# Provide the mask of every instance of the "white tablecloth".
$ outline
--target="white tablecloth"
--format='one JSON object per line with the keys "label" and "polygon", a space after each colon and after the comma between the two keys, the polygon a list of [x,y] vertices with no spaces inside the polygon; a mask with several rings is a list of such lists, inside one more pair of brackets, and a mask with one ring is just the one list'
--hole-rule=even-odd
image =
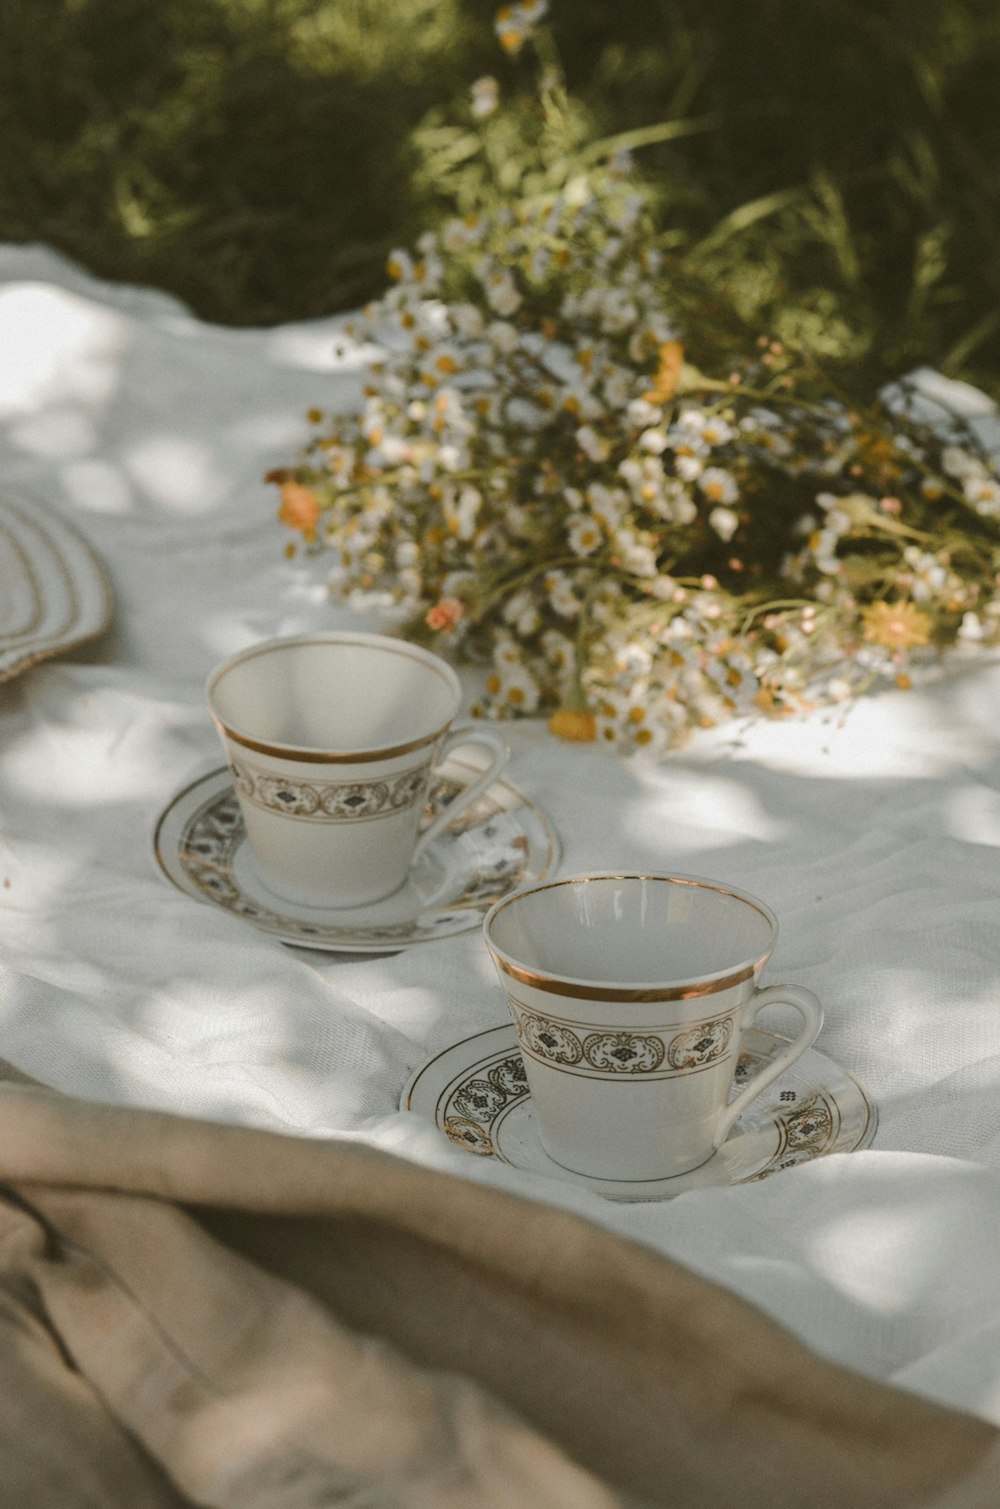
{"label": "white tablecloth", "polygon": [[206,327],[163,294],[104,286],[43,247],[0,247],[0,491],[54,506],[80,527],[109,568],[116,600],[115,629],[96,645],[37,667],[0,688],[0,1055],[41,1080],[81,1096],[313,1134],[357,1137],[410,1158],[572,1208],[661,1249],[760,1304],[828,1357],[1000,1422],[1000,663],[968,661],[916,691],[875,696],[846,713],[714,730],[656,764],[554,741],[539,721],[510,724],[511,778],[546,812],[564,842],[563,872],[633,865],[724,878],[765,898],[778,912],[782,934],[765,979],[799,982],[819,992],[827,1012],[819,1048],[859,1076],[879,1104],[880,1128],[871,1150],[814,1161],[755,1183],[631,1207],[464,1153],[397,1104],[403,1081],[431,1053],[505,1019],[505,1007],[478,931],[366,960],[291,949],[170,887],[153,863],[152,829],[173,792],[222,761],[201,691],[207,671],[223,655],[262,636],[359,622],[324,591],[328,561],[287,562],[265,469],[288,461],[307,432],[305,409],[353,403],[364,363],[332,357],[336,319],[257,332]]}

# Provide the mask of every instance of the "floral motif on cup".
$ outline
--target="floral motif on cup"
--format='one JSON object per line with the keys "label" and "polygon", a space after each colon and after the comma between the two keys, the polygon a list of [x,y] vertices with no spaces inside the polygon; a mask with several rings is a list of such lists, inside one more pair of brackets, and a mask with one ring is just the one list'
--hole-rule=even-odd
{"label": "floral motif on cup", "polygon": [[664,1043],[660,1037],[627,1032],[592,1033],[586,1037],[583,1044],[583,1054],[588,1064],[598,1070],[626,1074],[652,1073],[659,1068],[665,1057]]}
{"label": "floral motif on cup", "polygon": [[520,1018],[520,1033],[522,1041],[535,1056],[561,1065],[574,1065],[579,1063],[585,1054],[580,1038],[571,1030],[545,1018],[524,1012]]}
{"label": "floral motif on cup", "polygon": [[279,777],[258,776],[253,790],[249,795],[256,805],[291,816],[310,817],[318,811],[320,806],[320,793],[313,785],[301,782],[289,782]]}
{"label": "floral motif on cup", "polygon": [[522,1048],[535,1058],[582,1072],[622,1075],[683,1073],[698,1070],[725,1057],[731,1044],[734,1022],[732,1015],[685,1026],[680,1032],[669,1026],[648,1031],[632,1028],[597,1031],[581,1023],[566,1023],[538,1015],[522,1002],[509,997]]}
{"label": "floral motif on cup", "polygon": [[236,789],[243,798],[264,809],[293,817],[323,821],[350,821],[389,816],[422,802],[431,762],[379,780],[342,782],[325,782],[298,780],[269,774],[234,760],[231,769]]}
{"label": "floral motif on cup", "polygon": [[679,1069],[701,1067],[724,1057],[729,1049],[733,1028],[733,1018],[726,1017],[701,1023],[679,1034],[672,1039],[667,1050],[667,1058],[672,1068]]}

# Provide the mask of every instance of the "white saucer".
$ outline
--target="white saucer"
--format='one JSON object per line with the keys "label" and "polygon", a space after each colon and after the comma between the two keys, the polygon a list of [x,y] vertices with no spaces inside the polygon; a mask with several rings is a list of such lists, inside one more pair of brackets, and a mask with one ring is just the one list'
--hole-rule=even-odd
{"label": "white saucer", "polygon": [[[627,1182],[593,1178],[567,1170],[550,1158],[542,1146],[513,1026],[506,1023],[456,1043],[425,1063],[405,1086],[399,1106],[429,1118],[453,1143],[475,1154],[585,1187],[605,1198],[618,1201],[660,1201],[693,1189],[736,1184],[761,1179],[784,1168],[833,1153],[868,1147],[877,1129],[877,1110],[867,1093],[853,1076],[817,1050],[809,1049],[746,1110],[721,1150],[705,1164],[685,1174],[660,1180]],[[744,1030],[733,1092],[786,1045],[786,1039],[760,1028]]]}
{"label": "white saucer", "polygon": [[112,615],[112,593],[104,568],[87,542],[68,521],[36,500],[16,502],[5,496],[0,499],[0,682],[14,678],[36,663],[100,636],[109,627]]}
{"label": "white saucer", "polygon": [[[174,797],[158,821],[154,842],[157,861],[168,878],[183,892],[242,916],[259,929],[287,943],[332,952],[388,953],[476,928],[493,902],[512,889],[547,877],[559,861],[559,844],[549,822],[522,792],[501,778],[429,845],[401,890],[374,904],[337,910],[299,906],[277,897],[263,884],[253,862],[228,768],[222,768],[200,778]],[[433,778],[427,801],[428,821],[481,772],[470,759],[452,755]]]}

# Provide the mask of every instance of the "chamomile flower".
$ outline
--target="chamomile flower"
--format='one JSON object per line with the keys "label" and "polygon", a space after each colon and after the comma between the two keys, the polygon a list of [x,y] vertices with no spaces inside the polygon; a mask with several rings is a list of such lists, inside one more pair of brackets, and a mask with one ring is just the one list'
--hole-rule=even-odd
{"label": "chamomile flower", "polygon": [[611,533],[620,525],[626,513],[628,504],[627,495],[619,489],[595,482],[586,489],[586,501],[591,514],[603,527],[606,532]]}
{"label": "chamomile flower", "polygon": [[576,658],[575,646],[572,640],[558,631],[549,629],[542,634],[540,642],[547,662],[562,685],[571,681],[575,672]]}
{"label": "chamomile flower", "polygon": [[731,652],[708,656],[704,669],[705,678],[728,712],[745,711],[750,707],[759,690],[759,683],[748,657]]}
{"label": "chamomile flower", "polygon": [[707,446],[712,448],[728,444],[735,436],[735,429],[723,419],[717,416],[707,416],[699,431],[701,440]]}
{"label": "chamomile flower", "polygon": [[488,260],[480,264],[477,270],[489,308],[506,320],[516,312],[522,303],[521,295],[509,270],[498,263]]}
{"label": "chamomile flower", "polygon": [[494,320],[486,326],[485,335],[487,340],[497,354],[504,356],[509,356],[519,348],[521,339],[517,328],[505,320]]}
{"label": "chamomile flower", "polygon": [[988,475],[978,476],[973,474],[965,477],[963,487],[964,495],[977,513],[986,518],[996,517],[1000,512],[1000,482]]}
{"label": "chamomile flower", "polygon": [[902,553],[908,570],[910,596],[915,603],[926,603],[949,589],[953,591],[961,586],[942,561],[935,555],[913,546],[907,546]]}
{"label": "chamomile flower", "polygon": [[449,530],[458,539],[465,542],[472,540],[475,534],[477,518],[482,505],[482,495],[473,485],[465,485],[454,491],[446,491],[443,501],[443,510]]}
{"label": "chamomile flower", "polygon": [[639,578],[655,578],[657,571],[657,557],[655,549],[645,539],[641,539],[633,529],[616,529],[613,538],[614,548],[624,570]]}
{"label": "chamomile flower", "polygon": [[493,76],[483,76],[472,84],[470,90],[470,106],[473,116],[479,120],[485,119],[494,114],[499,106],[499,83]]}
{"label": "chamomile flower", "polygon": [[708,521],[713,530],[727,544],[732,538],[739,526],[739,516],[731,509],[723,506],[719,506],[712,509],[708,516]]}
{"label": "chamomile flower", "polygon": [[486,323],[482,310],[476,306],[467,302],[463,302],[452,306],[449,311],[450,321],[457,335],[467,341],[475,342],[483,337],[486,327]]}
{"label": "chamomile flower", "polygon": [[414,261],[407,251],[397,247],[389,253],[386,264],[386,272],[393,281],[400,283],[411,280],[414,274]]}
{"label": "chamomile flower", "polygon": [[494,24],[497,37],[504,50],[512,55],[517,55],[531,35],[536,25],[548,11],[548,0],[518,0],[518,3],[505,5],[497,11]]}
{"label": "chamomile flower", "polygon": [[494,707],[503,713],[530,714],[538,708],[541,697],[540,687],[523,662],[502,665],[487,678],[486,687]]}
{"label": "chamomile flower", "polygon": [[738,496],[737,482],[730,472],[721,467],[713,466],[705,469],[698,478],[698,487],[709,502],[718,505],[727,505],[735,501]]}
{"label": "chamomile flower", "polygon": [[597,433],[591,425],[582,425],[575,431],[575,437],[578,445],[590,461],[601,462],[606,459],[610,451],[610,445],[608,441]]}
{"label": "chamomile flower", "polygon": [[556,614],[567,619],[577,617],[581,608],[581,600],[577,595],[571,578],[564,570],[556,569],[546,573],[543,579],[543,583],[548,604]]}
{"label": "chamomile flower", "polygon": [[681,451],[676,454],[674,462],[674,469],[681,480],[688,483],[696,482],[701,476],[704,470],[704,463],[701,457],[689,451]]}
{"label": "chamomile flower", "polygon": [[526,590],[521,589],[506,600],[503,610],[503,619],[511,625],[522,638],[528,639],[540,626],[540,615],[534,597]]}
{"label": "chamomile flower", "polygon": [[662,409],[642,398],[637,398],[629,402],[626,411],[626,417],[630,426],[641,430],[645,430],[659,425],[662,418]]}
{"label": "chamomile flower", "polygon": [[593,554],[602,544],[603,537],[600,525],[588,512],[571,515],[566,524],[566,533],[571,550],[578,556],[585,557]]}
{"label": "chamomile flower", "polygon": [[949,445],[944,448],[941,454],[941,465],[943,470],[959,480],[982,478],[985,474],[985,469],[981,461],[967,450],[959,446]]}

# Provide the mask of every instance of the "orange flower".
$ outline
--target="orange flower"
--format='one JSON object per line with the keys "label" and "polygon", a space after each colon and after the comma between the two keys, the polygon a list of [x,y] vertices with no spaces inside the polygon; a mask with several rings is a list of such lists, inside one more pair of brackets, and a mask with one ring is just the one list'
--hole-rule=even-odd
{"label": "orange flower", "polygon": [[682,344],[676,340],[669,340],[660,345],[658,368],[653,381],[653,388],[644,395],[648,402],[658,404],[664,403],[674,396],[680,377],[684,353]]}
{"label": "orange flower", "polygon": [[425,622],[434,632],[449,632],[453,630],[461,619],[465,611],[465,605],[458,599],[451,597],[444,597],[431,607],[425,615]]}
{"label": "orange flower", "polygon": [[512,6],[505,6],[496,12],[495,23],[497,35],[501,46],[510,54],[515,55],[519,52],[526,38],[526,32],[518,26],[514,10]]}
{"label": "orange flower", "polygon": [[933,624],[929,616],[910,603],[890,603],[879,601],[872,604],[863,611],[864,638],[893,650],[901,650],[928,643]]}
{"label": "orange flower", "polygon": [[597,735],[597,726],[595,716],[586,709],[563,706],[554,711],[547,722],[550,733],[567,740],[577,742],[593,742]]}
{"label": "orange flower", "polygon": [[291,529],[300,531],[307,540],[314,539],[321,512],[320,501],[311,489],[293,481],[285,481],[281,487],[281,504],[278,515],[281,522]]}

